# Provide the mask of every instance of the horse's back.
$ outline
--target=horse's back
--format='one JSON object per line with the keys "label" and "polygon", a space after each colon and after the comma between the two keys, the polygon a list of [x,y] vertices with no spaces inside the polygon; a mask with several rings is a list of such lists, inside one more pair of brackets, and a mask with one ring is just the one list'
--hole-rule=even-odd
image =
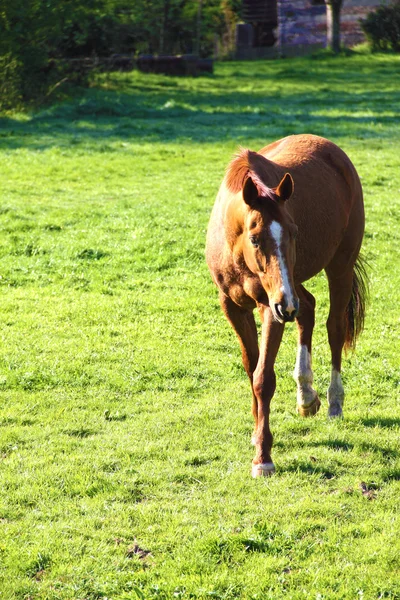
{"label": "horse's back", "polygon": [[364,213],[362,189],[356,169],[345,152],[332,142],[319,136],[305,134],[286,137],[261,149],[260,153],[275,164],[290,172],[294,180],[295,192],[289,203],[289,208],[299,229],[295,275],[297,281],[304,281],[326,267],[331,261],[342,244],[346,244],[347,252],[357,254],[361,245],[364,229]]}
{"label": "horse's back", "polygon": [[[325,178],[329,180],[333,178],[338,186],[345,184],[348,188],[344,189],[346,197],[362,193],[359,178],[354,166],[344,151],[334,143],[322,137],[310,134],[302,134],[285,137],[261,149],[259,153],[275,163],[290,170],[293,176],[308,178],[308,184],[312,187],[313,181]],[[342,182],[336,178],[342,177]]]}
{"label": "horse's back", "polygon": [[[361,184],[355,168],[345,152],[332,142],[324,138],[309,134],[288,136],[263,148],[257,152],[270,161],[264,175],[265,183],[272,188],[276,186],[287,171],[291,174],[294,181],[294,193],[288,202],[288,209],[298,227],[297,254],[295,269],[295,282],[303,282],[327,267],[342,243],[353,247],[352,251],[356,254],[361,244],[364,228],[364,214]],[[208,227],[206,253],[207,262],[217,284],[218,274],[232,270],[232,278],[236,276],[234,271],[235,237],[241,234],[231,224],[237,220],[230,218],[234,212],[239,213],[243,203],[240,192],[235,194],[230,191],[225,177],[219,190]]]}

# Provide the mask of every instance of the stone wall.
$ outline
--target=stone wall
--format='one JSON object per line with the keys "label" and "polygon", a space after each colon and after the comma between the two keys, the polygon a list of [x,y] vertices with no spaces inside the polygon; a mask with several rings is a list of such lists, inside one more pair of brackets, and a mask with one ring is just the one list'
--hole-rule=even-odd
{"label": "stone wall", "polygon": [[367,14],[383,3],[382,1],[370,0],[360,0],[357,2],[354,0],[345,0],[341,13],[341,41],[343,46],[350,47],[365,41],[365,36],[361,27],[360,20],[365,18]]}
{"label": "stone wall", "polygon": [[[288,46],[310,44],[325,47],[326,43],[326,6],[319,0],[277,0],[278,18],[278,45],[283,48]],[[341,42],[343,46],[350,47],[366,40],[361,28],[360,19],[364,18],[370,11],[382,4],[382,0],[344,0],[341,13]]]}
{"label": "stone wall", "polygon": [[310,0],[278,0],[277,4],[278,14],[278,43],[281,47],[294,45],[313,44],[320,44],[324,46],[326,38],[326,9],[324,4],[319,5],[314,3]]}
{"label": "stone wall", "polygon": [[[326,7],[323,0],[246,0],[247,10],[253,21],[238,25],[236,44],[236,59],[251,59],[271,57],[283,55],[290,56],[306,54],[320,48],[326,47]],[[383,3],[387,3],[391,0],[344,0],[341,12],[341,45],[347,47],[351,47],[366,40],[359,22],[370,12]],[[277,39],[276,43],[270,48],[263,48],[257,37],[256,23],[254,23],[254,15],[250,9],[259,10],[263,4],[270,12],[276,8],[278,27],[272,31]],[[272,26],[269,21],[268,26]]]}

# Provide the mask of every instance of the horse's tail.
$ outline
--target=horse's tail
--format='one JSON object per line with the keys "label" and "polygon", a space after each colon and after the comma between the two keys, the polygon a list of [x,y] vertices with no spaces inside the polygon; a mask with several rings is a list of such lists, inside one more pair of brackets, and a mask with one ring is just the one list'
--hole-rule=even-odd
{"label": "horse's tail", "polygon": [[359,335],[362,331],[364,327],[365,314],[369,288],[369,280],[367,270],[367,264],[364,258],[359,255],[354,266],[351,298],[348,304],[345,315],[346,319],[346,325],[345,350],[354,349]]}

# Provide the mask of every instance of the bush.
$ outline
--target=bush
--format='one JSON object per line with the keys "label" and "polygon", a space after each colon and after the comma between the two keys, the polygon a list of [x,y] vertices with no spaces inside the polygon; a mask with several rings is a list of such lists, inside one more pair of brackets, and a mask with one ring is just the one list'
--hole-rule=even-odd
{"label": "bush", "polygon": [[19,72],[20,70],[20,66],[15,58],[9,53],[0,56],[0,109],[18,105],[21,101],[20,78]]}
{"label": "bush", "polygon": [[109,57],[114,54],[189,54],[197,52],[203,57],[211,55],[217,38],[231,37],[240,7],[240,0],[203,0],[202,4],[197,0],[112,0],[1,0],[0,19],[0,109],[14,108],[17,104],[44,98],[58,83],[67,79],[84,85],[90,77],[90,68],[76,68],[77,62],[70,59],[83,58]]}
{"label": "bush", "polygon": [[56,0],[3,0],[3,8],[0,12],[0,109],[12,108],[21,103],[37,98],[43,97],[54,84],[65,76],[64,69],[55,59],[59,57],[58,45],[63,37],[63,31],[78,1],[72,0],[64,6]]}
{"label": "bush", "polygon": [[397,0],[391,4],[386,6],[381,6],[367,15],[366,19],[361,22],[362,27],[373,50],[392,50],[398,52],[400,51],[400,0]]}

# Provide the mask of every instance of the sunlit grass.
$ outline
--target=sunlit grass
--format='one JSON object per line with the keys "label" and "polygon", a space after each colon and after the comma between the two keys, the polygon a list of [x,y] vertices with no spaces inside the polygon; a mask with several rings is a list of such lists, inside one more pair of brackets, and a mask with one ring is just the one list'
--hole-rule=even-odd
{"label": "sunlit grass", "polygon": [[[13,599],[263,598],[399,598],[400,384],[399,342],[400,176],[398,105],[400,56],[355,55],[262,62],[217,64],[214,76],[189,79],[131,73],[101,76],[93,88],[59,105],[43,108],[30,115],[5,115],[0,121],[1,190],[0,283],[1,290],[0,409],[0,598]],[[295,385],[291,377],[295,359],[295,327],[287,327],[277,363],[278,385],[272,408],[276,477],[258,482],[250,478],[252,424],[249,387],[242,369],[237,341],[221,313],[203,258],[208,216],[227,163],[239,144],[256,149],[284,135],[306,131],[327,136],[346,150],[360,172],[365,194],[367,220],[364,253],[371,266],[371,303],[357,352],[344,361],[345,421],[327,422],[325,405],[316,419],[302,420],[295,414]],[[325,328],[328,306],[325,278],[322,274],[308,284],[318,304],[313,361],[316,388],[324,398],[331,374]]]}

